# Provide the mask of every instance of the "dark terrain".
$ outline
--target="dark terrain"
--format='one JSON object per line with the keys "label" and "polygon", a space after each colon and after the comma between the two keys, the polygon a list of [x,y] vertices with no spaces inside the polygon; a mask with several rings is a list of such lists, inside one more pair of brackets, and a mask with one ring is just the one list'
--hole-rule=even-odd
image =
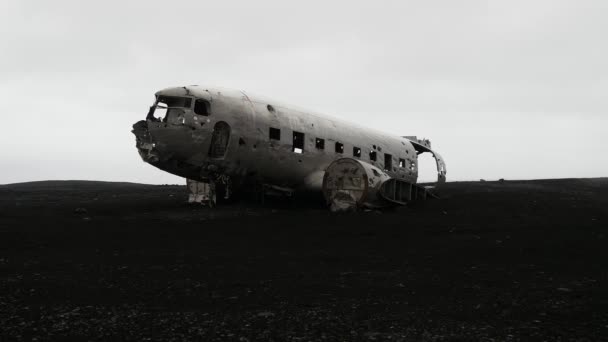
{"label": "dark terrain", "polygon": [[150,340],[171,341],[194,340],[274,341],[345,340],[466,341],[565,340],[588,341],[608,340],[608,178],[491,182],[450,182],[441,190],[442,199],[382,213],[332,214],[322,207],[307,203],[268,203],[264,206],[244,202],[212,209],[185,205],[186,187],[94,182],[37,182],[0,186],[0,340]]}

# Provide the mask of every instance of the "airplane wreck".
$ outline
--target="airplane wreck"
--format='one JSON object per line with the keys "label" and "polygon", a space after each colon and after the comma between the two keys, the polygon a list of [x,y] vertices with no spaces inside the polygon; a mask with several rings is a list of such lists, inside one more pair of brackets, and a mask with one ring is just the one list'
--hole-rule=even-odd
{"label": "airplane wreck", "polygon": [[430,195],[430,187],[418,185],[418,154],[429,153],[436,159],[437,173],[437,185],[445,182],[447,169],[443,159],[436,151],[432,150],[430,141],[412,136],[394,136],[316,113],[309,112],[262,98],[250,96],[242,91],[191,86],[168,88],[158,91],[145,119],[134,124],[132,132],[136,135],[136,145],[142,160],[164,171],[186,178],[191,202],[202,202],[214,207],[219,197],[227,198],[244,189],[253,189],[263,197],[268,194],[282,194],[289,196],[298,192],[321,192],[332,212],[403,205]]}

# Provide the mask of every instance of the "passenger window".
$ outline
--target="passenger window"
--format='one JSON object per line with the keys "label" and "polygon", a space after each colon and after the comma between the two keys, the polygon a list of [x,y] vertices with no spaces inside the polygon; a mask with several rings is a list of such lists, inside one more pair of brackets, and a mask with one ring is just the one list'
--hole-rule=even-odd
{"label": "passenger window", "polygon": [[353,156],[356,157],[361,157],[361,149],[359,147],[355,147],[354,145],[353,150]]}
{"label": "passenger window", "polygon": [[343,153],[344,151],[344,147],[342,143],[338,142],[336,142],[335,145],[335,152],[338,153]]}
{"label": "passenger window", "polygon": [[405,160],[400,158],[399,161],[399,167],[404,168],[405,166]]}
{"label": "passenger window", "polygon": [[[210,105],[208,101],[201,99],[196,99],[194,107],[194,111],[196,114],[201,115],[208,116],[210,113],[209,108],[210,110]],[[190,107],[190,104],[188,104],[188,107]]]}
{"label": "passenger window", "polygon": [[385,153],[384,156],[384,169],[388,171],[392,171],[392,155],[390,154]]}
{"label": "passenger window", "polygon": [[323,150],[324,148],[324,139],[318,138],[316,138],[316,140],[315,144],[317,149],[319,149]]}
{"label": "passenger window", "polygon": [[371,161],[376,161],[377,159],[377,152],[375,151],[370,151],[369,156]]}
{"label": "passenger window", "polygon": [[304,137],[305,139],[304,133],[294,131],[293,134],[293,143],[292,152],[299,153],[299,154],[303,153],[304,147]]}
{"label": "passenger window", "polygon": [[280,140],[280,129],[275,128],[271,127],[270,126],[269,133],[269,138],[272,140]]}

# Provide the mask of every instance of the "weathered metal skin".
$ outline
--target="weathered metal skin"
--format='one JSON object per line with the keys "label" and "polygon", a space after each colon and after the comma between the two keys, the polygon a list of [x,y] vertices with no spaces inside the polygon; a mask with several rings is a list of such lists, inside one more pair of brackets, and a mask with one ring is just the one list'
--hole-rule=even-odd
{"label": "weathered metal skin", "polygon": [[[299,190],[321,191],[325,170],[335,160],[346,157],[360,160],[386,173],[389,177],[415,183],[418,177],[417,152],[413,142],[406,138],[389,135],[367,128],[314,113],[308,112],[258,97],[249,96],[241,91],[192,86],[168,88],[157,92],[156,96],[176,96],[207,100],[210,105],[209,116],[197,115],[192,108],[185,108],[165,121],[141,120],[132,127],[137,139],[137,147],[143,160],[158,168],[176,175],[204,182],[220,174],[230,176],[235,187],[247,180]],[[230,130],[225,155],[213,158],[209,148],[216,127]],[[294,153],[293,148],[293,131],[304,134],[304,146],[302,153]],[[268,133],[271,127],[281,129],[279,140],[271,140]],[[384,164],[384,153],[392,155],[392,165],[389,170]],[[324,149],[316,148],[316,138],[324,139]],[[343,153],[336,153],[335,148],[336,141],[343,144]],[[353,157],[354,146],[361,148],[361,157]],[[377,161],[370,160],[371,151],[376,151]],[[400,159],[406,162],[400,166]]]}

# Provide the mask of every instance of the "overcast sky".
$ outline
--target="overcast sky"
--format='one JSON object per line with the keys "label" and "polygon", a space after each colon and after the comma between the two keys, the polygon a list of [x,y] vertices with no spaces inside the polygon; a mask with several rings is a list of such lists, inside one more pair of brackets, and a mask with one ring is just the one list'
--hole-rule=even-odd
{"label": "overcast sky", "polygon": [[[164,87],[194,84],[241,89],[396,134],[427,137],[446,160],[449,180],[517,179],[608,176],[608,0],[539,1],[327,1],[50,1],[4,0],[0,2],[0,90],[3,101],[0,141],[0,183],[53,179],[81,179],[162,183],[185,183],[180,179],[142,162],[137,152],[130,125],[144,117],[156,91]],[[425,178],[432,173],[430,159],[422,163]]]}

